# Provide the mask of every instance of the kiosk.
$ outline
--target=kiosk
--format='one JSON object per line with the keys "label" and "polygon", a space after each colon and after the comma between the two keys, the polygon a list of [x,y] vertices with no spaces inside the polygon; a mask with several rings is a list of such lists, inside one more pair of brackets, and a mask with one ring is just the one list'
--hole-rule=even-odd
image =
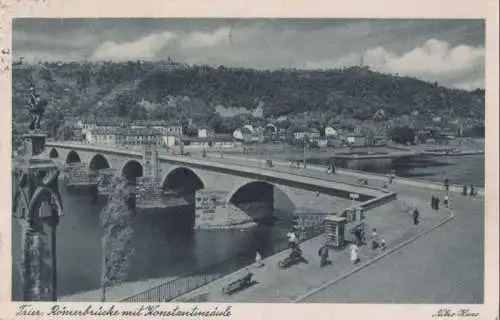
{"label": "kiosk", "polygon": [[325,227],[326,241],[326,245],[332,247],[339,249],[343,248],[345,243],[345,229],[346,219],[335,215],[332,215],[325,217]]}

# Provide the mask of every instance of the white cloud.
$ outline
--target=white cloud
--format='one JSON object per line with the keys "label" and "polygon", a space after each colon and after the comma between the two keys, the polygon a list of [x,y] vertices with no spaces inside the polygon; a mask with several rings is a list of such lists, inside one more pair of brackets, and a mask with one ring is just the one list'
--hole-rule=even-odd
{"label": "white cloud", "polygon": [[223,42],[228,42],[231,31],[230,27],[226,27],[217,29],[210,33],[206,32],[194,32],[190,33],[183,39],[181,43],[182,47],[186,48],[193,47],[209,47],[217,45]]}
{"label": "white cloud", "polygon": [[96,60],[113,60],[117,61],[141,59],[154,59],[161,50],[178,37],[173,33],[167,31],[165,32],[151,34],[134,41],[130,42],[117,43],[113,41],[108,41],[103,43],[95,49],[92,58]]}
{"label": "white cloud", "polygon": [[484,67],[485,51],[484,47],[477,47],[462,45],[452,47],[446,42],[434,39],[430,39],[421,46],[399,55],[388,51],[382,47],[377,47],[358,53],[351,53],[340,58],[306,63],[306,68],[322,68],[320,69],[355,66],[362,62],[373,70],[405,76],[412,76],[428,81],[436,81],[447,86],[466,89],[474,89],[478,87],[484,87]]}
{"label": "white cloud", "polygon": [[[299,68],[314,69],[325,69],[354,66],[362,62],[377,71],[415,77],[427,81],[436,82],[449,87],[465,88],[484,85],[484,66],[485,48],[465,44],[478,43],[462,37],[464,31],[462,27],[439,31],[432,26],[432,33],[428,32],[429,25],[424,23],[420,28],[420,22],[398,23],[396,30],[392,23],[358,22],[341,23],[317,27],[309,26],[307,22],[295,23],[286,28],[265,21],[248,24],[219,25],[214,29],[163,29],[155,31],[144,31],[143,36],[132,41],[123,40],[130,36],[125,30],[113,29],[105,33],[88,33],[84,30],[55,36],[49,33],[39,40],[34,34],[20,32],[16,34],[18,56],[27,52],[35,60],[54,60],[65,61],[74,59],[89,60],[108,60],[121,61],[142,59],[147,60],[162,60],[171,57],[176,61],[192,64],[222,65],[260,69]],[[80,44],[79,33],[84,36]],[[204,28],[211,27],[207,23]]]}

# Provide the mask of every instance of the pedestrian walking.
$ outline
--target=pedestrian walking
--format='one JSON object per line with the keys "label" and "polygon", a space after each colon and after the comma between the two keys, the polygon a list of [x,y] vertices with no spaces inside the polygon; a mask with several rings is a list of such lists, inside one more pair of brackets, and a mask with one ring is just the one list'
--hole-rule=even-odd
{"label": "pedestrian walking", "polygon": [[431,201],[431,207],[434,211],[436,208],[436,197],[433,195],[432,194]]}
{"label": "pedestrian walking", "polygon": [[448,205],[449,199],[448,194],[445,194],[443,201],[443,205],[446,207],[448,207]]}
{"label": "pedestrian walking", "polygon": [[436,196],[435,210],[439,210],[439,207],[440,201],[439,197]]}
{"label": "pedestrian walking", "polygon": [[295,230],[293,230],[288,233],[287,233],[289,248],[293,250],[296,246],[297,242],[297,238],[295,232]]}
{"label": "pedestrian walking", "polygon": [[318,254],[320,257],[320,266],[321,268],[329,264],[331,264],[331,261],[327,258],[329,258],[329,250],[325,243],[320,249],[319,248]]}
{"label": "pedestrian walking", "polygon": [[384,192],[388,192],[388,185],[385,181],[382,185],[382,189]]}
{"label": "pedestrian walking", "polygon": [[450,179],[446,178],[444,180],[444,186],[446,191],[449,191],[449,180]]}
{"label": "pedestrian walking", "polygon": [[357,245],[356,244],[352,244],[350,248],[350,259],[353,264],[355,264],[359,263],[360,260],[358,256],[358,250],[359,250]]}
{"label": "pedestrian walking", "polygon": [[416,207],[413,211],[412,215],[413,219],[413,223],[414,225],[418,225],[419,223],[419,212],[417,208]]}
{"label": "pedestrian walking", "polygon": [[259,267],[263,267],[264,265],[263,260],[262,262],[262,257],[259,251],[256,251],[255,262],[255,266],[261,268]]}
{"label": "pedestrian walking", "polygon": [[468,190],[466,185],[463,185],[462,194],[463,196],[467,196],[467,194]]}
{"label": "pedestrian walking", "polygon": [[470,196],[474,196],[475,194],[475,190],[473,185],[470,185]]}
{"label": "pedestrian walking", "polygon": [[289,162],[289,168],[292,168],[293,164],[291,160]]}
{"label": "pedestrian walking", "polygon": [[386,250],[386,243],[385,239],[382,239],[381,242],[381,250],[384,251]]}
{"label": "pedestrian walking", "polygon": [[376,228],[373,228],[372,231],[371,240],[372,238],[371,246],[372,250],[374,250],[378,249],[380,244],[379,243],[379,237]]}

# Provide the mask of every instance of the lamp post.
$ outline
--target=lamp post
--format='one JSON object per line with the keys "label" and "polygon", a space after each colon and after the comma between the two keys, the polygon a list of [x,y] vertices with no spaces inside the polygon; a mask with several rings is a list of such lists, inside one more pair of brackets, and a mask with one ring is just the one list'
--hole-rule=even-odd
{"label": "lamp post", "polygon": [[[44,152],[47,135],[36,128],[35,130],[23,135],[23,151],[16,160],[14,168],[15,188],[12,211],[21,226],[23,255],[22,262],[23,301],[57,301],[57,289],[56,228],[63,213],[62,202],[58,186],[59,168]],[[40,109],[40,104],[35,107]]]}
{"label": "lamp post", "polygon": [[304,135],[303,146],[303,164],[304,170],[307,166],[306,164],[307,158],[307,148],[309,141],[309,137],[307,134],[305,137]]}

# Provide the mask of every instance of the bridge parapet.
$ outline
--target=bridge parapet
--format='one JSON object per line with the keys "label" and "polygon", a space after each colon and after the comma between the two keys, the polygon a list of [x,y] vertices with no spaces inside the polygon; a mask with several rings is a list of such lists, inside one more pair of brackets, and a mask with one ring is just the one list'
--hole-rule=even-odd
{"label": "bridge parapet", "polygon": [[[388,196],[383,192],[370,186],[361,186],[357,184],[341,183],[333,181],[330,177],[320,178],[312,176],[308,176],[303,172],[298,174],[280,171],[272,168],[259,168],[238,164],[230,164],[207,159],[199,159],[182,156],[159,155],[162,172],[166,173],[157,187],[162,189],[166,186],[175,189],[180,186],[187,187],[188,191],[195,197],[195,190],[206,189],[215,189],[225,195],[220,205],[210,212],[198,217],[200,222],[218,224],[225,221],[243,224],[252,220],[263,218],[265,212],[273,210],[262,203],[276,200],[277,192],[283,194],[282,203],[278,209],[289,212],[301,207],[313,207],[319,213],[337,213],[349,205],[346,201],[353,193],[359,195],[358,200],[362,202]],[[48,147],[56,149],[60,157],[67,156],[71,150],[77,152],[81,159],[88,163],[98,154],[105,156],[116,170],[116,175],[122,175],[127,163],[142,158],[142,151],[130,150],[84,144],[49,142]],[[242,188],[255,183],[264,186],[271,186],[271,189],[264,188],[260,199],[254,199],[233,204],[233,198]],[[264,193],[273,193],[270,200]],[[148,193],[157,193],[155,189]],[[261,215],[255,214],[257,210]]]}

